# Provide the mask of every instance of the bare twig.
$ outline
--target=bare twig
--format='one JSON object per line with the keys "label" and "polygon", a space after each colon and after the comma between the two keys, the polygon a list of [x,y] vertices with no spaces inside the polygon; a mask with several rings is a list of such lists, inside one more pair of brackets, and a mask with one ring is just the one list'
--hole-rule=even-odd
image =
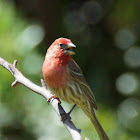
{"label": "bare twig", "polygon": [[[15,80],[12,84],[11,86],[14,87],[18,85],[19,84],[21,84],[33,91],[37,93],[42,96],[48,101],[48,99],[50,99],[53,95],[47,88],[45,83],[44,80],[41,79],[42,87],[39,86],[35,84],[25,77],[24,76],[16,67],[17,65],[17,60],[14,61],[13,64],[8,63],[8,62],[0,57],[0,65],[4,67],[6,69],[14,76]],[[80,140],[82,139],[80,134],[81,130],[77,129],[71,120],[70,117],[66,117],[68,118],[63,121],[63,123],[64,125],[71,135],[73,139],[74,140]],[[61,105],[60,105],[58,100],[56,99],[51,99],[50,103],[60,118],[61,120],[62,116],[60,115],[65,114],[65,112]]]}

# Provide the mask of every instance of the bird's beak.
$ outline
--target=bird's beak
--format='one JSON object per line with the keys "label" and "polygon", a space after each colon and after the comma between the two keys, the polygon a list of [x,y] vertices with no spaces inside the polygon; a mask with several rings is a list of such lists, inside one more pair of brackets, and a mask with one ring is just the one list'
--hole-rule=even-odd
{"label": "bird's beak", "polygon": [[72,51],[73,48],[77,48],[76,47],[73,43],[68,43],[67,46],[67,50],[64,52],[69,55],[74,55],[75,53],[76,52]]}
{"label": "bird's beak", "polygon": [[67,44],[68,48],[76,48],[76,47],[73,43],[69,43]]}

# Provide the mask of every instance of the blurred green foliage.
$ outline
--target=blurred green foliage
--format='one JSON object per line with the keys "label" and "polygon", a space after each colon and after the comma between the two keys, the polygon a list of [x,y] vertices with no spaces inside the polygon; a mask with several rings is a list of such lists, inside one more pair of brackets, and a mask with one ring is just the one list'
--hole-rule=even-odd
{"label": "blurred green foliage", "polygon": [[[99,108],[97,115],[101,123],[111,140],[140,140],[140,93],[140,84],[140,49],[139,45],[140,41],[139,37],[140,33],[140,1],[138,0],[133,1],[129,0],[117,0],[77,1],[72,1],[68,0],[64,2],[59,2],[56,0],[51,1],[37,0],[28,1],[20,0],[0,0],[0,56],[11,63],[16,59],[19,60],[18,67],[25,76],[40,86],[40,80],[42,76],[41,68],[47,47],[57,38],[63,36],[71,39],[77,46],[75,59],[82,69],[89,84],[94,92]],[[53,109],[47,104],[45,99],[27,89],[21,85],[13,89],[10,86],[14,79],[8,71],[0,67],[0,140],[61,140],[70,139],[70,136],[63,126]],[[72,114],[72,119],[78,128],[82,128],[82,136],[91,139],[99,139],[91,123],[81,110],[77,107]],[[71,105],[63,102],[62,104],[67,112],[71,107]]]}

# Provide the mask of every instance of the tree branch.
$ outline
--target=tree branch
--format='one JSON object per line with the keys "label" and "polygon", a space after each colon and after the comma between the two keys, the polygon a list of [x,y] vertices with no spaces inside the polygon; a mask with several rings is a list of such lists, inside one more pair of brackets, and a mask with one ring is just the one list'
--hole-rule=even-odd
{"label": "tree branch", "polygon": [[[19,84],[21,84],[33,91],[37,93],[42,96],[48,101],[53,95],[47,88],[45,83],[44,80],[41,79],[42,87],[39,86],[35,84],[25,77],[24,76],[16,67],[17,65],[17,60],[14,60],[13,64],[8,63],[8,62],[0,57],[0,65],[4,67],[6,69],[14,76],[15,80],[11,85],[12,87],[16,87]],[[81,136],[80,134],[81,130],[77,129],[71,120],[70,116],[69,118],[68,116],[63,122],[64,125],[71,135],[73,139],[74,140],[82,140]],[[62,114],[65,114],[65,112],[61,105],[60,105],[58,100],[52,98],[50,101],[50,103],[60,118],[60,119],[62,118]]]}

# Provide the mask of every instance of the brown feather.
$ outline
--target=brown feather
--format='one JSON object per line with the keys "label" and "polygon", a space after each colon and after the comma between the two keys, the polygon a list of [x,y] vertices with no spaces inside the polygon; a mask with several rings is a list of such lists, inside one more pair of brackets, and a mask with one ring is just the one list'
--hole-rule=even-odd
{"label": "brown feather", "polygon": [[83,74],[80,68],[73,59],[71,59],[69,65],[68,64],[69,68],[69,72],[72,79],[76,82],[77,82],[80,87],[82,91],[82,93],[83,91],[85,96],[86,94],[86,97],[89,101],[92,106],[96,109],[97,109],[96,101],[94,96],[93,93],[88,85],[88,83],[87,83]]}

